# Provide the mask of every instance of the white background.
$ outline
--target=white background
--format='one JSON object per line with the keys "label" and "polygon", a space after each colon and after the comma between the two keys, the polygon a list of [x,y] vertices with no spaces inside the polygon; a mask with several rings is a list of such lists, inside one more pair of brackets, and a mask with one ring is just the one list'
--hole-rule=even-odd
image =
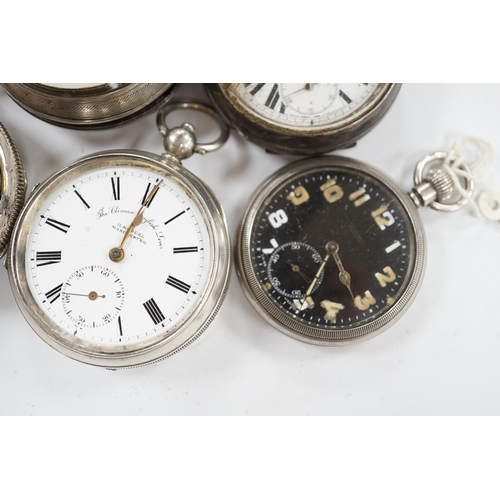
{"label": "white background", "polygon": [[[499,277],[500,223],[477,220],[469,208],[449,215],[421,208],[427,238],[428,260],[423,285],[411,308],[396,325],[372,340],[348,347],[332,348],[312,346],[289,338],[268,325],[247,302],[234,271],[226,301],[208,331],[192,347],[156,365],[131,370],[109,371],[81,364],[67,358],[46,345],[25,322],[13,298],[5,269],[0,270],[0,415],[494,415],[500,412],[499,382],[500,374]],[[367,162],[387,172],[407,190],[411,189],[414,164],[428,152],[449,149],[457,135],[472,134],[489,142],[500,153],[500,85],[449,85],[405,84],[386,118],[353,148],[338,153]],[[0,89],[0,119],[17,145],[28,175],[30,188],[83,155],[105,149],[132,148],[161,153],[163,144],[155,128],[154,114],[122,127],[103,131],[74,131],[50,125],[26,113]],[[250,195],[267,176],[296,157],[269,154],[232,133],[228,143],[216,153],[187,160],[183,163],[211,186],[224,208],[233,239]],[[207,99],[201,85],[180,85],[176,95]],[[500,190],[500,167],[498,159],[488,180]]]}

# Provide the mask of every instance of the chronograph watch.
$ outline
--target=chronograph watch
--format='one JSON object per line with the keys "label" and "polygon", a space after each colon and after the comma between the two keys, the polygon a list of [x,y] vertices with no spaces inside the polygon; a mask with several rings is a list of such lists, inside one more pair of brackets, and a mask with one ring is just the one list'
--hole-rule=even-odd
{"label": "chronograph watch", "polygon": [[204,85],[215,106],[231,125],[245,138],[273,152],[289,154],[318,154],[354,145],[356,141],[374,127],[386,113],[393,102],[401,85],[393,83],[222,83]]}
{"label": "chronograph watch", "polygon": [[[12,235],[7,262],[10,280],[16,301],[29,324],[44,341],[66,356],[85,363],[113,369],[145,365],[174,354],[195,341],[206,329],[219,310],[227,289],[231,261],[228,231],[222,208],[212,192],[203,182],[183,167],[180,161],[196,152],[201,154],[216,150],[226,141],[228,130],[212,108],[198,103],[175,103],[162,108],[158,114],[158,126],[167,151],[161,155],[135,150],[104,151],[84,157],[59,172],[35,189],[20,215]],[[197,144],[193,127],[186,123],[170,130],[165,123],[166,114],[181,108],[189,108],[211,114],[220,124],[222,132],[216,141],[206,144]]]}
{"label": "chronograph watch", "polygon": [[[239,229],[236,254],[238,275],[248,298],[260,314],[279,330],[296,339],[319,345],[344,345],[377,335],[394,323],[408,308],[420,286],[425,264],[425,237],[416,206],[429,205],[434,209],[450,211],[463,206],[466,201],[448,202],[453,188],[443,170],[432,168],[425,174],[426,169],[448,155],[441,152],[426,156],[417,166],[414,187],[409,196],[384,173],[360,161],[338,156],[314,157],[298,161],[280,169],[259,187],[249,205]],[[473,187],[469,179],[465,187],[470,194]]]}

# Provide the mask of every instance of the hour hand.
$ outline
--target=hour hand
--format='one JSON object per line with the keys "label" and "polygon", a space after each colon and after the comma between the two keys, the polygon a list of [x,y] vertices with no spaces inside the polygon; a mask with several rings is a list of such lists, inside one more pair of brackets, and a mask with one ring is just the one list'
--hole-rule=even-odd
{"label": "hour hand", "polygon": [[336,245],[332,250],[332,255],[339,269],[339,278],[342,284],[347,287],[353,300],[354,300],[354,296],[351,287],[351,277],[349,273],[345,269],[340,258],[339,253],[339,247],[336,242],[332,242]]}

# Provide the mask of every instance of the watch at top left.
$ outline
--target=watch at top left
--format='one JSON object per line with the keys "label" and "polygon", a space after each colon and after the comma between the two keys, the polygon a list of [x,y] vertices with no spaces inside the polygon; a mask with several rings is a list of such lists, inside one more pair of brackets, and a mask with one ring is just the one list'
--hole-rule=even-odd
{"label": "watch at top left", "polygon": [[[230,241],[224,213],[214,194],[200,179],[183,167],[180,159],[188,157],[185,144],[193,146],[188,153],[215,150],[226,141],[228,130],[223,127],[220,140],[215,144],[198,144],[190,125],[167,130],[164,120],[167,113],[180,107],[196,105],[179,103],[163,110],[158,116],[160,132],[164,135],[167,152],[161,155],[135,150],[104,151],[83,157],[52,176],[32,192],[16,223],[9,246],[7,268],[14,297],[27,322],[44,341],[59,352],[79,362],[114,369],[145,365],[168,357],[182,350],[201,336],[218,312],[227,291],[231,262]],[[201,112],[215,112],[199,105]]]}
{"label": "watch at top left", "polygon": [[26,189],[26,175],[16,148],[12,140],[3,125],[0,122],[0,259],[5,254],[12,230],[16,220],[24,202]]}
{"label": "watch at top left", "polygon": [[38,118],[58,126],[80,129],[99,129],[108,128],[123,124],[135,119],[166,104],[171,97],[175,84],[171,83],[10,83],[2,85],[11,98],[24,109]]}

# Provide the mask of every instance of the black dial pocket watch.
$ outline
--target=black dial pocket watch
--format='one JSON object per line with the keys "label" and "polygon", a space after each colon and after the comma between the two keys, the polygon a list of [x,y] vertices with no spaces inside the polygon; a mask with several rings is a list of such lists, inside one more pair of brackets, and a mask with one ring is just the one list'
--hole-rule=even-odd
{"label": "black dial pocket watch", "polygon": [[[231,259],[230,242],[224,213],[213,192],[199,179],[182,166],[181,161],[196,152],[202,154],[218,149],[228,137],[228,129],[212,108],[196,103],[177,103],[168,105],[158,112],[158,126],[167,151],[161,155],[135,150],[106,151],[85,156],[51,177],[32,193],[20,215],[12,235],[7,263],[12,290],[23,315],[38,335],[56,350],[78,361],[108,368],[123,368],[147,364],[171,356],[196,340],[210,324],[222,304],[228,285]],[[166,114],[180,108],[189,108],[210,114],[219,122],[222,132],[217,140],[208,144],[197,144],[192,125],[187,124],[168,130],[165,121]]]}
{"label": "black dial pocket watch", "polygon": [[[415,174],[415,187],[409,196],[384,173],[360,161],[338,156],[329,156],[304,159],[286,166],[267,179],[256,191],[243,218],[237,239],[236,257],[238,274],[247,297],[260,314],[279,330],[296,339],[319,345],[343,345],[376,336],[394,323],[409,307],[420,286],[425,264],[425,237],[416,206],[427,205],[439,210],[454,210],[468,202],[463,198],[456,202],[449,202],[454,184],[443,170],[429,167],[443,161],[447,154],[442,152],[426,156],[418,165]],[[468,193],[472,192],[473,182],[466,179],[465,186]]]}
{"label": "black dial pocket watch", "polygon": [[107,128],[122,124],[139,117],[163,105],[170,99],[174,87],[173,83],[115,83],[73,84],[39,83],[23,84],[11,83],[2,85],[8,95],[18,104],[33,115],[52,124],[71,128],[86,129],[96,129]]}
{"label": "black dial pocket watch", "polygon": [[278,153],[308,155],[325,153],[337,149],[351,146],[377,124],[387,112],[397,95],[401,85],[391,83],[221,83],[219,84],[205,84],[206,90],[218,110],[235,129],[245,138],[270,151]]}

